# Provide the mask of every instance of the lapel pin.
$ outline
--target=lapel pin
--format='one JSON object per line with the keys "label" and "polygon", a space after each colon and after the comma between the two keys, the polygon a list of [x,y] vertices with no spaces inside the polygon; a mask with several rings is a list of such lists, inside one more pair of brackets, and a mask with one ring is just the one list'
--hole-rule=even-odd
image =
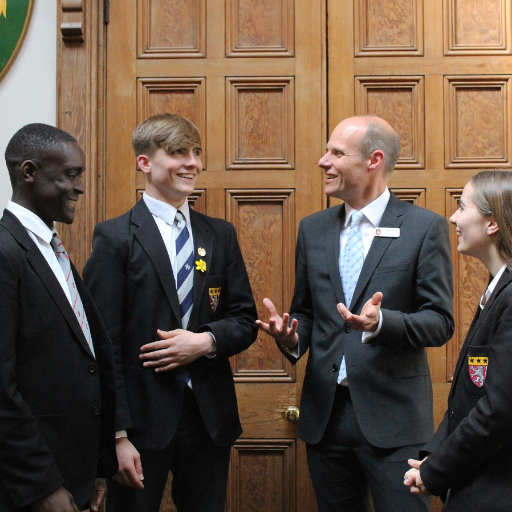
{"label": "lapel pin", "polygon": [[198,251],[199,256],[204,257],[206,254],[206,250],[204,248],[200,247],[199,246]]}
{"label": "lapel pin", "polygon": [[205,272],[207,268],[206,266],[206,262],[204,260],[200,259],[201,260],[195,261],[196,266],[196,270],[198,270],[202,272]]}

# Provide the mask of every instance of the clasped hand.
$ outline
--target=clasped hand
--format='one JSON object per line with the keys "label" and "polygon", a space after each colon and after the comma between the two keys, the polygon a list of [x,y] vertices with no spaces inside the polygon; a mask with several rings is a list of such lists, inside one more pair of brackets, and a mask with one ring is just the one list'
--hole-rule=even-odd
{"label": "clasped hand", "polygon": [[404,476],[404,485],[408,486],[412,494],[417,494],[425,496],[431,495],[425,487],[421,478],[420,471],[419,469],[421,465],[427,458],[427,457],[421,461],[413,459],[409,459],[408,462],[411,467],[411,469],[406,472]]}
{"label": "clasped hand", "polygon": [[157,334],[163,339],[142,346],[140,358],[143,362],[143,366],[149,368],[154,368],[156,372],[168,371],[183,365],[189,364],[203,355],[214,353],[215,347],[213,339],[211,335],[207,333],[195,333],[181,329],[169,331],[157,330]]}

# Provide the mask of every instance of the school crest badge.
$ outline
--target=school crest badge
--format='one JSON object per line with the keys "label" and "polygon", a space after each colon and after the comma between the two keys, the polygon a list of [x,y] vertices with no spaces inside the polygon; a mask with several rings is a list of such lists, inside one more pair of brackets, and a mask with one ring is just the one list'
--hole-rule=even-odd
{"label": "school crest badge", "polygon": [[33,0],[0,0],[0,81],[11,65],[19,51],[23,42],[29,23],[33,6]]}
{"label": "school crest badge", "polygon": [[219,304],[220,298],[221,288],[219,287],[217,288],[209,288],[209,301],[212,312],[215,313],[216,310]]}
{"label": "school crest badge", "polygon": [[480,388],[483,387],[487,374],[488,358],[484,356],[468,356],[468,362],[469,374],[472,381],[474,385]]}

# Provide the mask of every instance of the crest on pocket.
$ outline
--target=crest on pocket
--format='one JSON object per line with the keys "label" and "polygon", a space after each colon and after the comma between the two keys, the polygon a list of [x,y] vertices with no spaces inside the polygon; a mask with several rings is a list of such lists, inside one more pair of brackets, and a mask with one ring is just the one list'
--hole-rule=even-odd
{"label": "crest on pocket", "polygon": [[488,357],[482,356],[468,356],[468,360],[469,374],[471,379],[475,386],[482,388],[487,375]]}
{"label": "crest on pocket", "polygon": [[216,287],[218,288],[209,288],[209,301],[212,312],[215,313],[216,310],[218,306],[220,299],[221,287]]}

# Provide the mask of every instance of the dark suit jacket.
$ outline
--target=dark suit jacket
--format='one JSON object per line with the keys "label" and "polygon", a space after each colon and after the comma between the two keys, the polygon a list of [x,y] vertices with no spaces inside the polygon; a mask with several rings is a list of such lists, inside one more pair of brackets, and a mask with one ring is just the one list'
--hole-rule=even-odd
{"label": "dark suit jacket", "polygon": [[[139,358],[141,345],[158,340],[157,329],[170,330],[181,328],[181,314],[170,260],[159,230],[145,203],[141,201],[124,215],[96,226],[93,239],[93,250],[84,270],[84,278],[97,303],[114,345],[118,391],[117,430],[128,430],[129,438],[137,448],[158,450],[167,446],[173,437],[180,419],[185,384],[182,368],[156,374],[154,369],[144,368]],[[237,404],[229,357],[246,349],[257,338],[256,311],[246,270],[233,226],[225,221],[206,216],[190,210],[194,246],[194,260],[203,259],[206,263],[206,272],[194,269],[194,304],[187,329],[194,332],[212,332],[216,339],[217,353],[214,358],[201,357],[187,367],[202,416],[211,438],[217,445],[231,445],[241,433]],[[220,300],[216,310],[211,303],[211,295],[220,287]],[[198,248],[205,249],[205,256],[198,255]]]}
{"label": "dark suit jacket", "polygon": [[72,494],[78,506],[82,507],[91,496],[96,476],[109,476],[117,471],[114,437],[115,380],[111,344],[93,301],[73,266],[74,277],[87,314],[97,358],[93,357],[68,299],[40,251],[17,218],[6,209],[0,223],[0,508],[2,512],[24,507],[63,485]]}
{"label": "dark suit jacket", "polygon": [[[509,512],[512,508],[512,273],[506,269],[483,310],[479,308],[465,340],[458,361],[451,390],[448,399],[448,410],[433,439],[424,449],[432,454],[421,467],[421,476],[426,487],[432,494],[444,496],[450,487],[451,491],[446,510],[459,511],[488,510],[494,512]],[[476,386],[470,376],[469,359],[472,355],[488,359],[487,373],[482,387]]]}
{"label": "dark suit jacket", "polygon": [[454,330],[452,311],[452,271],[447,221],[437,214],[401,201],[392,194],[379,226],[400,228],[399,238],[375,237],[365,260],[349,309],[359,314],[364,304],[378,291],[383,293],[382,309],[383,325],[379,335],[366,345],[361,343],[362,333],[354,331],[343,322],[336,308],[336,303],[345,302],[339,268],[339,239],[345,212],[344,205],[327,209],[303,219],[300,224],[296,255],[296,282],[290,315],[298,320],[299,347],[301,356],[310,349],[302,395],[299,434],[306,442],[314,444],[320,441],[325,431],[333,404],[340,362],[345,354],[350,392],[359,424],[366,439],[374,446],[386,448],[420,444],[426,441],[433,431],[431,383],[425,347],[442,345],[447,342]]}

